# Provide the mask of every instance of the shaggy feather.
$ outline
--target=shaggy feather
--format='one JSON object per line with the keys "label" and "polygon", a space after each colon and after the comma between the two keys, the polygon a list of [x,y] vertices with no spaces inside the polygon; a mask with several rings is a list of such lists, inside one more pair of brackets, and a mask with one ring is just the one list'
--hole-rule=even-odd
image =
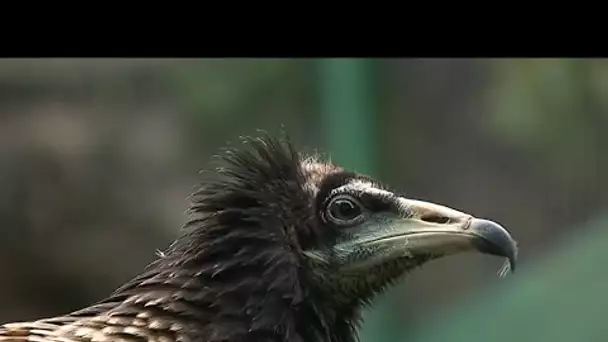
{"label": "shaggy feather", "polygon": [[[353,342],[356,338],[356,330],[360,322],[359,309],[368,304],[373,293],[381,291],[402,274],[404,269],[422,263],[422,259],[397,260],[370,272],[385,275],[365,284],[362,279],[335,279],[322,259],[307,258],[303,252],[312,246],[331,245],[335,238],[336,231],[322,224],[319,213],[331,191],[355,178],[376,184],[373,180],[328,163],[319,163],[316,158],[299,155],[287,139],[280,140],[267,137],[245,140],[246,149],[228,149],[219,158],[220,165],[212,172],[207,172],[205,181],[191,197],[190,219],[177,239],[165,250],[157,252],[158,258],[139,275],[114,291],[109,297],[93,305],[62,316],[0,326],[0,342],[238,342],[242,341],[311,342]],[[376,208],[389,208],[391,204],[381,199],[363,199]]]}

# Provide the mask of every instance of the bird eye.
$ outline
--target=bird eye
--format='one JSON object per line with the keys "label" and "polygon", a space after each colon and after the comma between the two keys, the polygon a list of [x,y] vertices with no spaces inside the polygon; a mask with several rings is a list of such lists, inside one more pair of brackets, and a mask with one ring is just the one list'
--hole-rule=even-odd
{"label": "bird eye", "polygon": [[336,223],[340,224],[344,224],[353,223],[353,221],[356,221],[362,217],[363,212],[361,207],[355,200],[348,198],[340,197],[331,201],[327,209],[329,218]]}

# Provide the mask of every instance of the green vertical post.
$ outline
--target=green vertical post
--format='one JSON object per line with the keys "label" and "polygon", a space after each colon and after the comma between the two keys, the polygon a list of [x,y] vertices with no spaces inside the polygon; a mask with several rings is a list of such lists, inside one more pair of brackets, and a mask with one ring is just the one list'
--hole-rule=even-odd
{"label": "green vertical post", "polygon": [[374,102],[373,61],[365,59],[322,59],[319,63],[322,116],[324,123],[326,141],[332,160],[352,169],[369,174],[377,173],[375,154],[376,143],[375,131],[376,133]]}
{"label": "green vertical post", "polygon": [[[377,176],[378,168],[376,136],[376,132],[375,69],[374,61],[363,59],[324,59],[319,62],[321,109],[328,150],[333,161],[342,165],[347,168],[373,176]],[[395,341],[399,338],[396,324],[392,324],[390,303],[382,301],[375,309],[364,313],[365,321],[360,337],[362,342],[372,342]]]}

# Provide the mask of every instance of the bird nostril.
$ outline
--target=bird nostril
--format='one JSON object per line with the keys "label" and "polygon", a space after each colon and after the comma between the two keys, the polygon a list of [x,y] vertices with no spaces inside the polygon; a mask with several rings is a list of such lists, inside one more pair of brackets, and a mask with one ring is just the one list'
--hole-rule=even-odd
{"label": "bird nostril", "polygon": [[428,222],[442,224],[446,224],[450,222],[450,218],[446,216],[435,214],[429,214],[421,217],[421,220]]}

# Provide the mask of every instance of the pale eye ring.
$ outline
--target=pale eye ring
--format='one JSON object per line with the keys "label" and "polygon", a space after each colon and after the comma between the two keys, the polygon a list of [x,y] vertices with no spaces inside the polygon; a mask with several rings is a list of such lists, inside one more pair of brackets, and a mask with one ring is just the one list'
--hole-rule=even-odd
{"label": "pale eye ring", "polygon": [[346,225],[356,223],[363,219],[363,209],[361,204],[353,198],[349,196],[338,196],[330,201],[327,207],[327,215],[328,219],[337,224],[342,225]]}

